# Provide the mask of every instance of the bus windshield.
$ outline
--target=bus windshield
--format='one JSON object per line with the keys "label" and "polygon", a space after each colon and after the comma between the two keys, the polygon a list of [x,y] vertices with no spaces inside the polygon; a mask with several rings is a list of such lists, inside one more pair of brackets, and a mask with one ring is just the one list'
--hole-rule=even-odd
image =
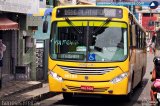
{"label": "bus windshield", "polygon": [[[50,55],[52,59],[68,61],[74,61],[91,62],[89,61],[96,62],[107,62],[120,61],[124,61],[127,57],[128,52],[127,43],[127,24],[122,22],[112,22],[112,21],[102,27],[101,25],[105,22],[103,21],[73,21],[71,22],[75,25],[73,26],[69,24],[65,21],[62,21],[58,22],[54,22],[52,23],[52,27],[50,45]],[[77,33],[77,32],[74,27],[75,27],[81,31],[81,33]],[[99,30],[96,29],[100,28],[99,29]]]}

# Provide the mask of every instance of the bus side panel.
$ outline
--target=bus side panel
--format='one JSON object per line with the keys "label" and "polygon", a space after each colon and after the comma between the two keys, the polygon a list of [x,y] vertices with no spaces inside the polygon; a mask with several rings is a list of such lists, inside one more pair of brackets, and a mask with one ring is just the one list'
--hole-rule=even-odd
{"label": "bus side panel", "polygon": [[128,92],[129,94],[132,89],[133,84],[133,80],[134,76],[133,76],[135,68],[136,58],[136,50],[134,49],[130,49],[130,60],[129,64],[130,62],[130,67],[129,71],[130,71],[129,75],[128,86]]}
{"label": "bus side panel", "polygon": [[[133,68],[131,71],[130,69],[132,76],[130,76],[130,80],[133,75],[133,77],[131,83],[133,83],[132,87],[135,88],[139,83],[143,77],[145,73],[146,67],[146,52],[145,54],[143,50],[135,50],[137,49],[133,50],[130,63],[132,63],[129,65],[133,64]],[[143,71],[145,72],[142,72]]]}
{"label": "bus side panel", "polygon": [[143,58],[142,56],[143,60],[143,78],[146,72],[147,64],[147,52],[145,48],[143,51]]}
{"label": "bus side panel", "polygon": [[142,50],[136,50],[136,63],[134,73],[134,78],[133,83],[134,81],[133,88],[135,88],[141,80],[142,72],[142,60],[143,60],[141,56],[142,52]]}

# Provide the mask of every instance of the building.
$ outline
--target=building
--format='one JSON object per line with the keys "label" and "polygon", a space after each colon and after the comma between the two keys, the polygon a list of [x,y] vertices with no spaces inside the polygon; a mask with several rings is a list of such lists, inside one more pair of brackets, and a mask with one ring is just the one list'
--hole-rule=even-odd
{"label": "building", "polygon": [[155,32],[156,31],[156,27],[155,23],[158,19],[157,14],[151,13],[141,13],[142,15],[142,26],[146,29],[147,33],[148,36],[151,37],[154,31]]}
{"label": "building", "polygon": [[142,24],[142,26],[146,29],[147,33],[148,36],[151,37],[152,33],[156,31],[157,31],[156,25],[157,26],[159,22],[158,23],[159,19],[158,20],[159,15],[160,11],[159,13],[158,11],[160,7],[156,8],[157,9],[152,9],[152,11],[149,7],[145,6],[141,6],[143,7],[141,9],[137,11],[140,15],[141,13],[141,20],[140,20]]}
{"label": "building", "polygon": [[[16,0],[11,0],[9,1],[1,1],[0,4],[0,37],[3,41],[7,48],[4,54],[3,61],[4,64],[2,68],[3,72],[4,79],[11,80],[15,79],[18,80],[36,80],[35,60],[35,45],[33,37],[34,31],[37,27],[39,22],[38,23],[38,18],[33,17],[27,14],[33,14],[38,12],[39,8],[39,1],[31,0],[23,2],[19,2]],[[6,78],[4,77],[7,76]]]}
{"label": "building", "polygon": [[3,59],[2,74],[3,72],[2,76],[4,77],[8,77],[12,79],[14,79],[12,78],[14,77],[9,75],[13,75],[14,71],[15,73],[15,68],[17,64],[18,60],[17,59],[18,55],[17,54],[17,43],[16,41],[18,36],[17,36],[19,28],[18,19],[17,15],[13,13],[4,12],[0,11],[1,12],[0,15],[0,39],[2,39],[4,44],[6,45],[6,51],[4,52]]}
{"label": "building", "polygon": [[142,26],[147,30],[151,31],[155,31],[155,28],[154,23],[157,19],[157,15],[152,13],[143,13],[142,16]]}
{"label": "building", "polygon": [[96,4],[96,0],[58,0],[58,5],[95,5]]}
{"label": "building", "polygon": [[[35,17],[37,17],[41,20],[38,26],[38,30],[35,31],[34,36],[33,36],[36,42],[36,68],[37,80],[47,80],[48,74],[48,57],[47,53],[48,55],[49,45],[49,41],[51,25],[51,16],[52,8],[40,8],[40,13],[32,15]],[[46,19],[48,22],[48,29],[47,33],[43,33],[43,21]]]}

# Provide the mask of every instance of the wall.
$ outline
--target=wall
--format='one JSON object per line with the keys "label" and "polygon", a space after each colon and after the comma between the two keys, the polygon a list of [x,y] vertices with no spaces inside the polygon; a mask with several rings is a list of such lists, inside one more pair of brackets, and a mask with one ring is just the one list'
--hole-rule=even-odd
{"label": "wall", "polygon": [[46,0],[40,0],[39,4],[41,5],[38,7],[42,8],[45,8],[46,6]]}
{"label": "wall", "polygon": [[150,13],[149,12],[147,16],[146,17],[143,13],[142,18],[142,26],[146,29],[152,31],[156,30],[155,29],[155,26],[150,26],[148,25],[149,21],[156,21],[157,20],[157,16],[154,15],[150,17]]}

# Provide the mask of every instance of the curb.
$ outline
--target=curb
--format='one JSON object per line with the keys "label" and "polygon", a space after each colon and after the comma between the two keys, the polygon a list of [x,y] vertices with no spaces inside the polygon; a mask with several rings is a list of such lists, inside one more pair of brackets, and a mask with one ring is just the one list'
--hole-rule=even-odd
{"label": "curb", "polygon": [[31,98],[24,101],[22,101],[14,106],[17,106],[22,105],[29,106],[34,105],[38,105],[38,101],[39,102],[46,99],[53,97],[61,93],[46,92],[48,93],[41,94],[37,96]]}
{"label": "curb", "polygon": [[14,92],[7,94],[1,97],[0,96],[0,100],[4,98],[5,97],[6,97],[16,94],[29,91],[32,90],[39,88],[40,88],[44,85],[43,84],[41,81],[39,84],[36,84],[23,89],[18,90]]}

